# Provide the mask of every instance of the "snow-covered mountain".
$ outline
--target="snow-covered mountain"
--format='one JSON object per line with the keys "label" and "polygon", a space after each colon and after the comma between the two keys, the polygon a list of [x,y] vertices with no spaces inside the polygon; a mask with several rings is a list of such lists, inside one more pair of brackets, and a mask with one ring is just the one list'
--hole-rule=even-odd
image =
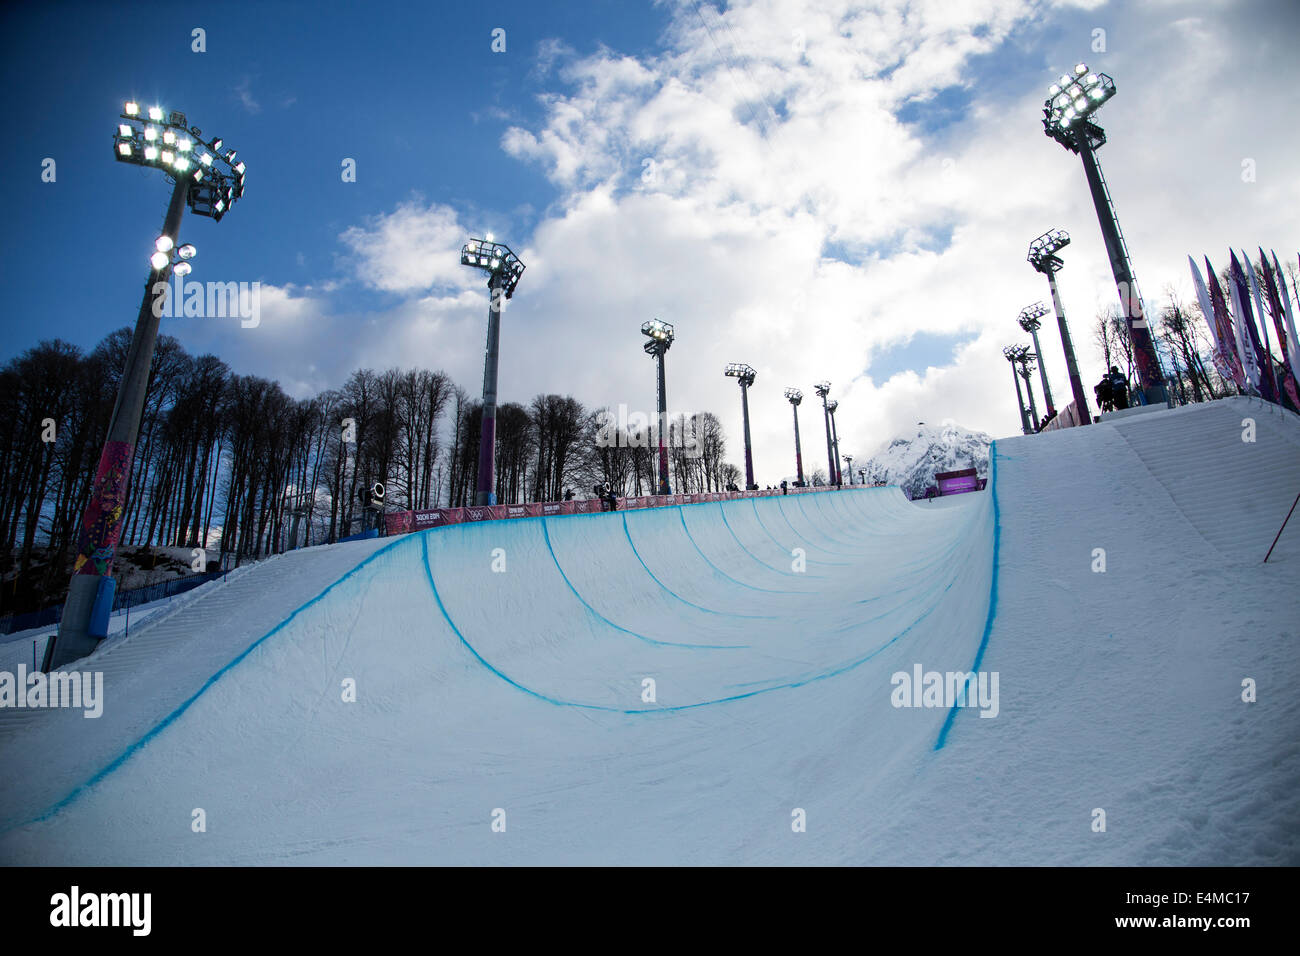
{"label": "snow-covered mountain", "polygon": [[929,425],[920,423],[913,435],[896,437],[882,446],[864,465],[867,483],[881,482],[900,486],[910,498],[923,497],[927,488],[934,483],[934,473],[975,467],[980,477],[988,477],[988,450],[991,438],[987,433],[972,431],[956,424]]}

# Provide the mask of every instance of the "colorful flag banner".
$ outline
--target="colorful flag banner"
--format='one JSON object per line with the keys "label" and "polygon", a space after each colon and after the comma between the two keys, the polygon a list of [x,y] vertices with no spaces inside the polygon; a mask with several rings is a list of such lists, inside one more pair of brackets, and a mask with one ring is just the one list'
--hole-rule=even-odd
{"label": "colorful flag banner", "polygon": [[1230,274],[1229,291],[1231,295],[1233,310],[1241,343],[1247,377],[1259,395],[1269,401],[1275,401],[1270,384],[1264,376],[1265,363],[1251,311],[1249,294],[1244,273],[1234,252],[1230,252]]}
{"label": "colorful flag banner", "polygon": [[[1189,255],[1189,264],[1197,297],[1205,323],[1210,332],[1214,345],[1211,361],[1221,376],[1234,382],[1240,391],[1244,389],[1244,378],[1231,331],[1224,319],[1224,309],[1221,292],[1217,298],[1217,304],[1207,287],[1195,260]],[[1213,280],[1214,274],[1207,260],[1207,267]]]}

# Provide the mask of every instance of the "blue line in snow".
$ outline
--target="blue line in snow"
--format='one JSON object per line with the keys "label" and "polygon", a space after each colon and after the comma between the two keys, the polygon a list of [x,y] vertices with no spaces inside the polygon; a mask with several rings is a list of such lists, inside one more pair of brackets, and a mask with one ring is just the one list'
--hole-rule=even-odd
{"label": "blue line in snow", "polygon": [[[996,615],[998,594],[1000,537],[1000,511],[997,490],[997,465],[998,455],[995,441],[990,444],[990,472],[989,489],[992,495],[993,519],[993,546],[991,579],[989,605],[984,629],[971,670],[978,673],[984,655],[987,648]],[[961,708],[955,705],[950,709],[933,748],[937,751],[944,747],[949,733],[958,713]]]}
{"label": "blue line in snow", "polygon": [[547,518],[542,518],[541,525],[546,545],[555,565],[566,585],[583,606],[593,615],[610,627],[653,645],[689,649],[719,649],[726,650],[742,648],[749,645],[714,645],[664,641],[651,638],[618,625],[600,613],[585,600],[570,581],[552,547],[547,526]]}
{"label": "blue line in snow", "polygon": [[758,512],[755,504],[756,498],[750,498],[749,500],[754,509],[756,519],[759,525],[773,542],[777,544],[778,548],[784,552],[790,550],[788,547],[777,539],[766,526]]}
{"label": "blue line in snow", "polygon": [[[813,518],[808,513],[803,500],[807,495],[795,495],[795,505],[800,511],[802,516],[814,530],[823,535],[829,540],[838,545],[854,546],[848,542],[841,541],[833,535],[816,526]],[[861,556],[861,551],[853,553],[840,552],[823,547],[821,549],[832,555],[854,558]],[[852,564],[852,562],[841,562],[841,564]],[[825,513],[821,516],[826,517]]]}
{"label": "blue line in snow", "polygon": [[135,754],[176,720],[201,696],[220,679],[271,637],[283,629],[301,613],[319,602],[332,590],[350,578],[380,556],[408,542],[408,538],[400,538],[375,552],[327,587],[319,594],[296,609],[282,621],[207,679],[200,689],[184,701],[152,728],[130,745],[107,765],[44,812],[25,821],[6,825],[0,831],[0,835],[21,826],[48,820],[77,800],[92,788],[121,767]]}
{"label": "blue line in snow", "polygon": [[[732,528],[727,518],[723,502],[718,502],[718,508],[725,526],[742,551],[766,569],[784,575],[797,573],[792,571],[788,572],[773,567],[760,559],[741,541]],[[815,579],[823,579],[824,575],[805,575],[805,577]]]}
{"label": "blue line in snow", "polygon": [[763,588],[747,584],[728,575],[715,565],[701,549],[686,525],[684,511],[678,506],[679,513],[682,525],[688,539],[697,552],[713,570],[726,579],[747,589],[768,593],[791,594],[806,594],[806,592],[789,591]]}
{"label": "blue line in snow", "polygon": [[[422,536],[424,570],[435,601],[447,624],[465,648],[490,672],[515,688],[531,696],[557,706],[638,716],[689,710],[746,699],[779,690],[796,688],[843,674],[860,666],[903,638],[939,606],[937,601],[905,628],[871,652],[838,668],[809,677],[766,688],[690,704],[640,709],[627,709],[555,698],[532,689],[510,677],[487,661],[464,636],[449,615],[437,589],[428,560],[427,539]],[[941,593],[946,593],[956,581],[955,577]]]}
{"label": "blue line in snow", "polygon": [[[781,515],[794,535],[806,545],[810,548],[827,553],[834,554],[833,552],[814,544],[810,541],[796,529],[790,521],[783,505],[779,504],[776,509]],[[839,565],[847,565],[843,562],[824,561],[821,563]]]}
{"label": "blue line in snow", "polygon": [[631,537],[626,517],[626,512],[623,512],[623,524],[626,537],[633,553],[651,579],[667,593],[674,598],[689,606],[708,613],[747,619],[764,619],[773,620],[776,616],[768,615],[748,615],[721,611],[704,607],[687,600],[665,585],[652,571],[641,556]]}

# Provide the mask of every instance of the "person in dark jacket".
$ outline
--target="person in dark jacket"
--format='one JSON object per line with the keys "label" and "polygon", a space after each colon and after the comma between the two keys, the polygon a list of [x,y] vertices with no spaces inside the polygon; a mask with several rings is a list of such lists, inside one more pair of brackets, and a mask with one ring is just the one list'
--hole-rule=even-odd
{"label": "person in dark jacket", "polygon": [[1109,376],[1111,388],[1112,402],[1116,409],[1125,409],[1129,407],[1129,380],[1119,371],[1117,366],[1111,366]]}
{"label": "person in dark jacket", "polygon": [[1103,412],[1111,411],[1114,409],[1113,400],[1112,383],[1109,375],[1105,375],[1094,387],[1094,393],[1099,409]]}
{"label": "person in dark jacket", "polygon": [[592,489],[601,502],[601,507],[602,511],[613,511],[617,510],[617,497],[613,494],[611,483],[607,481],[602,484],[596,484]]}

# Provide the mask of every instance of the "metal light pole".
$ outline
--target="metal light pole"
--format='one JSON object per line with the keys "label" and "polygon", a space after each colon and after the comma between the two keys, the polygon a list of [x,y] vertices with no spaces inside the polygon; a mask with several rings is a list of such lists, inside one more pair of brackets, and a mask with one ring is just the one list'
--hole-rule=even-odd
{"label": "metal light pole", "polygon": [[[151,106],[142,117],[138,103],[126,103],[112,143],[117,161],[161,170],[174,182],[161,232],[158,236],[109,427],[86,508],[81,519],[73,574],[57,634],[48,642],[41,670],[48,671],[90,654],[103,636],[114,593],[112,570],[129,491],[130,474],[168,282],[172,273],[188,274],[194,246],[176,246],[185,206],[196,214],[219,221],[243,193],[247,167],[219,139],[203,142],[200,129],[188,126],[185,114]],[[174,249],[182,261],[173,260]]]}
{"label": "metal light pole", "polygon": [[751,437],[747,397],[747,390],[753,383],[756,377],[756,371],[746,364],[736,363],[729,363],[724,370],[724,376],[737,378],[741,390],[742,398],[743,425],[747,490],[756,490],[757,486],[754,480],[753,471]]}
{"label": "metal light pole", "polygon": [[1039,302],[1022,310],[1018,319],[1020,327],[1031,334],[1035,353],[1037,355],[1041,382],[1044,392],[1048,418],[1055,416],[1056,412],[1045,369],[1045,362],[1041,359],[1042,354],[1038,337],[1038,331],[1041,326],[1040,318],[1047,313],[1046,306]]}
{"label": "metal light pole", "polygon": [[511,298],[525,267],[506,244],[494,242],[492,235],[488,233],[484,240],[472,239],[461,249],[461,264],[477,268],[487,273],[490,296],[485,358],[481,431],[475,505],[486,506],[495,504],[495,423],[497,408],[497,394],[500,318],[505,299]]}
{"label": "metal light pole", "polygon": [[668,477],[668,459],[665,437],[668,429],[666,404],[665,365],[664,357],[674,340],[675,335],[673,326],[658,319],[653,319],[641,325],[641,331],[648,339],[643,346],[645,353],[655,358],[657,365],[657,388],[659,483],[657,495],[671,495]]}
{"label": "metal light pole", "polygon": [[836,464],[831,432],[830,415],[827,405],[827,397],[829,393],[830,385],[829,381],[823,381],[814,386],[815,392],[823,401],[824,418],[828,457],[828,484],[835,484],[836,470]]}
{"label": "metal light pole", "polygon": [[835,418],[835,413],[838,407],[838,400],[832,400],[826,405],[830,418],[834,451],[833,455],[834,469],[834,482],[837,487],[842,486],[842,472],[839,466],[839,452],[837,428]]}
{"label": "metal light pole", "polygon": [[1089,72],[1085,63],[1078,63],[1071,75],[1064,75],[1051,87],[1043,110],[1045,134],[1081,157],[1128,328],[1146,404],[1166,403],[1166,393],[1162,368],[1145,316],[1145,311],[1132,267],[1129,254],[1108,187],[1095,153],[1106,141],[1105,131],[1088,120],[1116,92],[1113,80],[1106,74]]}
{"label": "metal light pole", "polygon": [[850,480],[849,485],[853,486],[853,476],[852,463],[854,455],[843,455],[843,459],[848,465],[848,472]]}
{"label": "metal light pole", "polygon": [[1029,401],[1031,422],[1035,433],[1040,429],[1041,423],[1036,408],[1036,404],[1032,386],[1032,374],[1034,362],[1036,356],[1030,351],[1028,346],[1021,346],[1017,360],[1020,367],[1020,374],[1024,379]]}
{"label": "metal light pole", "polygon": [[1013,377],[1013,381],[1016,391],[1018,408],[1022,424],[1022,433],[1026,435],[1033,433],[1030,427],[1027,411],[1024,406],[1023,396],[1020,386],[1020,377],[1017,369],[1018,355],[1018,347],[1008,346],[1002,350],[1005,357],[1009,362]]}
{"label": "metal light pole", "polygon": [[1064,351],[1071,388],[1078,418],[1081,424],[1091,424],[1092,418],[1059,294],[1055,275],[1063,266],[1063,261],[1055,254],[1070,243],[1070,237],[1063,229],[1053,229],[1037,238],[1030,244],[1027,260],[1035,270],[1047,277],[1052,300]]}
{"label": "metal light pole", "polygon": [[796,486],[804,487],[804,478],[802,465],[798,417],[798,408],[802,400],[802,391],[795,388],[787,388],[783,393],[792,406],[794,425],[796,459],[797,477]]}

